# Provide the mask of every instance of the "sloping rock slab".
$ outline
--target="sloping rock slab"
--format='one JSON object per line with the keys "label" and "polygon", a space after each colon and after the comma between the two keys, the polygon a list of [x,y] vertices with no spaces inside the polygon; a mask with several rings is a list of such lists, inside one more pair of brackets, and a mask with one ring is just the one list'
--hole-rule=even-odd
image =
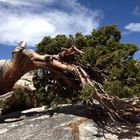
{"label": "sloping rock slab", "polygon": [[[116,125],[108,121],[108,123],[105,122],[95,118],[94,116],[98,117],[96,111],[93,117],[87,113],[92,110],[89,109],[89,108],[82,105],[76,105],[72,106],[70,105],[66,105],[53,110],[53,109],[46,110],[45,106],[39,108],[35,108],[28,110],[24,110],[26,111],[12,113],[4,116],[1,116],[0,121],[1,121],[0,126],[0,140],[94,140],[98,139],[101,140],[110,139],[108,140],[127,139],[136,140],[140,139],[140,125],[134,126]],[[100,113],[99,115],[104,121],[103,116],[102,117]]]}

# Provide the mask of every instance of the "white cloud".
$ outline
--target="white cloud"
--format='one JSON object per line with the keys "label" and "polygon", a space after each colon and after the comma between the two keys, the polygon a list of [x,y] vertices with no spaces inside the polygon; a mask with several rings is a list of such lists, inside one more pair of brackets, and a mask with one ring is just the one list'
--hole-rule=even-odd
{"label": "white cloud", "polygon": [[21,41],[19,40],[24,40],[31,44],[34,44],[34,42],[39,41],[39,38],[46,34],[50,34],[54,33],[55,29],[53,25],[52,25],[48,22],[43,19],[43,18],[31,16],[30,15],[26,15],[26,17],[22,17],[21,19],[18,17],[9,17],[6,22],[6,24],[4,21],[2,25],[1,23],[0,33],[2,34],[0,38],[0,42],[6,43],[5,42],[9,43],[13,43],[11,44]]}
{"label": "white cloud", "polygon": [[13,44],[18,42],[22,40],[24,40],[30,45],[34,45],[37,43],[46,35],[54,36],[58,34],[73,34],[77,32],[81,32],[85,34],[89,33],[93,28],[98,28],[102,15],[101,11],[97,10],[93,11],[83,6],[75,0],[60,0],[58,4],[58,0],[42,0],[41,2],[37,0],[23,0],[25,1],[19,0],[11,0],[13,1],[5,0],[0,0],[0,24],[1,22],[0,31],[0,43],[8,43]]}
{"label": "white cloud", "polygon": [[133,15],[140,16],[140,9],[137,5],[132,13]]}
{"label": "white cloud", "polygon": [[41,0],[41,3],[39,0],[0,0],[0,2],[3,2],[9,4],[15,5],[18,6],[16,5],[21,6],[34,6],[42,3],[43,2],[44,3],[45,1],[46,4],[50,4],[54,2],[56,0]]}
{"label": "white cloud", "polygon": [[129,24],[125,26],[125,30],[126,29],[132,32],[140,32],[140,23],[129,23]]}

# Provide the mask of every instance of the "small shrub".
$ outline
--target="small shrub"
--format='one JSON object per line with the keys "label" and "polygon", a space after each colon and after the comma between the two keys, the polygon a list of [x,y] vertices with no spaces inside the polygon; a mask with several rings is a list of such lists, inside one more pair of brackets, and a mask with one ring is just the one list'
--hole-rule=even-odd
{"label": "small shrub", "polygon": [[92,86],[88,85],[85,85],[80,92],[80,97],[81,101],[85,102],[86,104],[90,103],[90,101],[92,98],[93,94],[95,90]]}

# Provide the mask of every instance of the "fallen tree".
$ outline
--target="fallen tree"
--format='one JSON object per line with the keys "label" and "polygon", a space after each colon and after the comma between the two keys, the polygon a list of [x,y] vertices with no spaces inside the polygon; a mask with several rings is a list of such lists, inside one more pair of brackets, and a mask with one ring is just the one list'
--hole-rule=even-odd
{"label": "fallen tree", "polygon": [[21,42],[17,48],[12,52],[12,58],[11,60],[7,60],[1,61],[0,76],[0,99],[1,101],[5,101],[9,99],[13,94],[13,92],[10,92],[12,89],[16,81],[18,81],[20,78],[22,76],[29,71],[36,69],[40,69],[40,68],[49,70],[49,71],[54,74],[50,76],[54,77],[57,75],[58,78],[55,78],[54,87],[56,86],[55,83],[59,83],[62,79],[66,84],[68,86],[75,89],[78,92],[82,87],[86,87],[88,85],[93,88],[92,93],[91,100],[95,100],[99,102],[102,107],[113,120],[119,120],[127,122],[140,122],[140,105],[139,103],[127,102],[124,101],[118,97],[109,95],[105,92],[104,88],[102,85],[102,83],[105,78],[101,71],[97,68],[85,65],[78,63],[69,62],[67,58],[72,58],[77,55],[82,55],[85,53],[75,47],[74,46],[66,49],[59,53],[55,55],[46,54],[44,55],[40,55],[34,51],[30,51],[25,49],[25,43]]}

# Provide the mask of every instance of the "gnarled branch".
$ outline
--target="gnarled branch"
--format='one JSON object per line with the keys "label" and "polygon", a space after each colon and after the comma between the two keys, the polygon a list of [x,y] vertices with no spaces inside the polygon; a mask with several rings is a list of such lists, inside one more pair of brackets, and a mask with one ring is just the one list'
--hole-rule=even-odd
{"label": "gnarled branch", "polygon": [[[107,112],[111,118],[116,119],[124,120],[126,121],[130,120],[132,115],[136,118],[135,122],[140,116],[140,106],[137,104],[129,103],[125,102],[117,97],[114,97],[109,95],[105,92],[103,87],[101,83],[103,81],[101,80],[96,80],[100,77],[102,79],[104,78],[103,77],[100,72],[94,69],[90,69],[86,67],[82,66],[78,64],[68,63],[64,61],[66,57],[77,55],[77,54],[81,55],[84,53],[80,50],[79,50],[75,47],[74,47],[67,49],[56,55],[50,55],[46,54],[44,55],[40,55],[37,53],[33,51],[29,51],[25,49],[25,43],[21,42],[17,48],[12,52],[12,59],[10,60],[1,61],[0,64],[0,91],[1,97],[7,97],[2,94],[8,95],[7,92],[11,91],[11,90],[14,85],[16,81],[20,79],[20,77],[29,71],[40,68],[47,69],[51,71],[60,77],[69,85],[74,88],[75,88],[75,82],[76,84],[75,79],[78,79],[79,83],[76,87],[80,87],[80,82],[82,86],[89,85],[93,87],[94,87],[95,91],[93,93],[93,98],[98,101],[101,105]],[[63,71],[65,71],[71,73],[76,78],[71,78],[66,75]],[[91,74],[92,72],[93,70],[95,74],[95,77]]]}

